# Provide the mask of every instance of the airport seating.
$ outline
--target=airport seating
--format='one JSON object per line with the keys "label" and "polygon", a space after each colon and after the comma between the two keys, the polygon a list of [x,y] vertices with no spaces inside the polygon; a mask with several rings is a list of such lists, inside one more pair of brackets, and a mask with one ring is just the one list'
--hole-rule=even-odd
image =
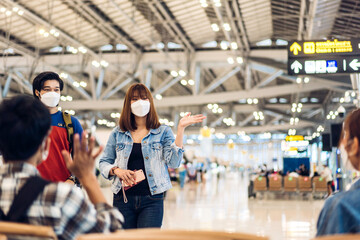
{"label": "airport seating", "polygon": [[317,176],[313,178],[312,183],[313,181],[313,186],[314,192],[327,192],[327,184],[326,180],[323,177]]}
{"label": "airport seating", "polygon": [[6,222],[0,221],[0,236],[3,237],[7,237],[2,239],[13,240],[22,240],[24,239],[29,240],[33,240],[37,239],[42,240],[57,240],[57,237],[54,232],[52,228],[47,226],[38,226],[27,224],[18,223],[10,222]]}
{"label": "airport seating", "polygon": [[254,181],[254,190],[255,192],[262,191],[266,191],[267,189],[267,181],[266,177],[260,176],[258,176]]}
{"label": "airport seating", "polygon": [[269,191],[282,191],[282,176],[278,175],[269,175]]}
{"label": "airport seating", "polygon": [[360,234],[336,234],[338,235],[333,235],[318,237],[317,237],[312,240],[360,240]]}
{"label": "airport seating", "polygon": [[284,176],[284,191],[287,192],[296,192],[297,190],[297,185],[298,179],[295,177],[290,176],[286,176],[285,178]]}
{"label": "airport seating", "polygon": [[299,176],[298,181],[298,186],[299,192],[312,192],[312,182],[310,177],[306,176]]}
{"label": "airport seating", "polygon": [[173,230],[151,229],[147,229],[125,230],[110,234],[86,234],[78,237],[77,240],[141,240],[182,240],[186,239],[193,240],[243,240],[265,240],[270,238],[248,234],[238,233],[233,233],[214,231],[190,230]]}

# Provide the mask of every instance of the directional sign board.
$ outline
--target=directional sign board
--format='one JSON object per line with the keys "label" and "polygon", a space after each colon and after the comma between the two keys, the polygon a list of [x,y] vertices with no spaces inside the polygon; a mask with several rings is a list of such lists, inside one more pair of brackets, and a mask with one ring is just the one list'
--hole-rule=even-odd
{"label": "directional sign board", "polygon": [[288,47],[288,71],[289,75],[325,74],[330,74],[349,73],[360,72],[360,39],[344,40],[339,40],[335,39],[333,40],[305,41],[290,41]]}

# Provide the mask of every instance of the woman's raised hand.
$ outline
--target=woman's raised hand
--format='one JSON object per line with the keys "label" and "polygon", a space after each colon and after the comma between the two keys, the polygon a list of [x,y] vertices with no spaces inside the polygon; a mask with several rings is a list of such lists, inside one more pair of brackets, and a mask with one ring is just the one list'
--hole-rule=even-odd
{"label": "woman's raised hand", "polygon": [[201,122],[207,117],[201,114],[195,115],[191,115],[191,114],[189,111],[184,117],[180,119],[179,123],[179,127],[184,128],[185,128],[190,125]]}

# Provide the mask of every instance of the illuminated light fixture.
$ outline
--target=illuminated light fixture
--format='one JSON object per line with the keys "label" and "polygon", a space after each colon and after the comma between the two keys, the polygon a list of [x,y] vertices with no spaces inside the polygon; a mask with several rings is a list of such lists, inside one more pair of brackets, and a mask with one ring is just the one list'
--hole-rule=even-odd
{"label": "illuminated light fixture", "polygon": [[19,10],[18,13],[18,15],[22,16],[24,13],[24,11],[23,10]]}
{"label": "illuminated light fixture", "polygon": [[56,31],[55,29],[51,29],[50,32],[50,34],[54,35]]}
{"label": "illuminated light fixture", "polygon": [[236,59],[238,64],[242,64],[243,62],[243,58],[241,57],[237,57]]}
{"label": "illuminated light fixture", "polygon": [[208,7],[208,4],[207,3],[203,3],[200,5],[204,8]]}
{"label": "illuminated light fixture", "polygon": [[48,37],[49,35],[48,31],[47,33],[46,31],[43,35],[44,37]]}
{"label": "illuminated light fixture", "polygon": [[45,32],[45,30],[44,29],[40,29],[39,32],[40,34],[44,34]]}
{"label": "illuminated light fixture", "polygon": [[258,104],[258,102],[259,102],[257,98],[254,98],[253,101],[254,104]]}
{"label": "illuminated light fixture", "polygon": [[329,115],[327,115],[327,119],[330,119],[332,117]]}
{"label": "illuminated light fixture", "polygon": [[230,64],[234,64],[234,59],[232,57],[228,57],[227,60],[228,63]]}
{"label": "illuminated light fixture", "polygon": [[4,13],[6,10],[6,8],[2,7],[0,8],[0,12]]}
{"label": "illuminated light fixture", "polygon": [[170,73],[173,77],[177,77],[178,76],[178,72],[174,70],[173,69]]}
{"label": "illuminated light fixture", "polygon": [[223,27],[225,31],[230,31],[231,29],[231,27],[230,27],[229,23],[225,23],[224,22]]}
{"label": "illuminated light fixture", "polygon": [[65,96],[61,96],[60,99],[62,101],[66,101],[67,100]]}
{"label": "illuminated light fixture", "polygon": [[10,11],[6,11],[5,15],[6,13],[6,16],[11,16],[12,12]]}
{"label": "illuminated light fixture", "polygon": [[253,100],[249,98],[248,100],[247,98],[247,103],[250,104],[254,103],[253,102]]}
{"label": "illuminated light fixture", "polygon": [[191,79],[189,79],[188,82],[189,85],[193,86],[195,83],[195,81]]}
{"label": "illuminated light fixture", "polygon": [[184,78],[182,81],[181,79],[181,84],[185,86],[187,85],[187,82]]}
{"label": "illuminated light fixture", "polygon": [[211,27],[214,32],[218,32],[220,30],[218,25],[216,23],[213,23],[212,25],[211,23]]}
{"label": "illuminated light fixture", "polygon": [[59,35],[59,32],[55,32],[54,35],[56,37],[60,36]]}
{"label": "illuminated light fixture", "polygon": [[221,41],[220,46],[222,50],[227,50],[228,46],[228,43],[225,41]]}
{"label": "illuminated light fixture", "polygon": [[99,66],[100,68],[100,63],[95,60],[93,60],[92,63],[92,65],[98,68]]}
{"label": "illuminated light fixture", "polygon": [[13,11],[16,12],[20,11],[19,10],[19,8],[17,7],[13,7]]}
{"label": "illuminated light fixture", "polygon": [[71,96],[66,96],[66,100],[68,101],[72,101],[73,99],[73,97]]}
{"label": "illuminated light fixture", "polygon": [[309,83],[310,79],[307,77],[304,78],[304,83]]}
{"label": "illuminated light fixture", "polygon": [[87,88],[87,83],[83,81],[81,81],[80,84],[80,86],[85,88],[86,86]]}
{"label": "illuminated light fixture", "polygon": [[82,53],[84,54],[88,51],[87,50],[85,47],[81,46],[77,49]]}
{"label": "illuminated light fixture", "polygon": [[300,84],[302,80],[299,76],[297,79],[296,77],[296,83]]}
{"label": "illuminated light fixture", "polygon": [[63,78],[67,79],[68,78],[68,74],[62,72],[61,74],[60,72],[60,77]]}
{"label": "illuminated light fixture", "polygon": [[217,113],[217,109],[213,108],[212,111],[213,113]]}
{"label": "illuminated light fixture", "polygon": [[235,50],[238,49],[238,46],[236,42],[232,42],[231,44],[231,48]]}
{"label": "illuminated light fixture", "polygon": [[223,111],[223,109],[222,108],[218,108],[217,112],[220,113],[224,112]]}
{"label": "illuminated light fixture", "polygon": [[183,70],[179,70],[178,74],[183,77],[186,76],[186,72]]}
{"label": "illuminated light fixture", "polygon": [[105,67],[105,68],[109,66],[109,63],[107,61],[103,60],[102,59],[100,63],[101,65],[101,66]]}
{"label": "illuminated light fixture", "polygon": [[73,86],[78,87],[80,87],[80,84],[79,83],[75,81],[74,83],[73,81]]}
{"label": "illuminated light fixture", "polygon": [[355,97],[356,95],[355,91],[354,93],[353,91],[351,94],[351,97]]}
{"label": "illuminated light fixture", "polygon": [[212,110],[213,106],[212,104],[208,104],[207,106],[210,110],[211,108]]}
{"label": "illuminated light fixture", "polygon": [[155,97],[157,100],[161,100],[162,99],[162,95],[160,94],[156,94]]}

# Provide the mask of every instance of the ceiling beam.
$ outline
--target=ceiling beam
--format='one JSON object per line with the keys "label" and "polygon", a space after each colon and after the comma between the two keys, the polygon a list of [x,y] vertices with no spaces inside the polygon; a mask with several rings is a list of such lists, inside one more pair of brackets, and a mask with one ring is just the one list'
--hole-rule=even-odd
{"label": "ceiling beam", "polygon": [[180,76],[176,77],[175,78],[170,75],[167,79],[163,81],[159,87],[153,91],[153,95],[162,94],[164,92],[179,81],[184,77]]}
{"label": "ceiling beam", "polygon": [[[324,88],[323,84],[314,82],[305,85],[291,84],[286,84],[284,85],[267,87],[259,89],[254,89],[247,91],[246,90],[225,92],[215,93],[200,95],[191,95],[181,96],[165,97],[161,100],[154,100],[157,107],[170,107],[194,105],[201,105],[211,103],[220,103],[236,101],[240,100],[240,98],[259,98],[260,95],[263,98],[273,97],[303,92],[309,92],[318,90],[322,90]],[[94,101],[75,100],[71,102],[64,102],[63,104],[70,108],[75,110],[84,109],[88,109],[101,110],[119,108],[119,106],[122,106],[123,100]]]}
{"label": "ceiling beam", "polygon": [[255,89],[258,88],[262,87],[267,85],[278,77],[282,75],[283,74],[283,70],[279,70],[277,71],[264,79],[254,87]]}
{"label": "ceiling beam", "polygon": [[224,73],[211,82],[207,87],[200,92],[200,94],[205,94],[210,92],[214,90],[219,86],[222,84],[237,73],[242,69],[238,66],[228,71],[228,70]]}

